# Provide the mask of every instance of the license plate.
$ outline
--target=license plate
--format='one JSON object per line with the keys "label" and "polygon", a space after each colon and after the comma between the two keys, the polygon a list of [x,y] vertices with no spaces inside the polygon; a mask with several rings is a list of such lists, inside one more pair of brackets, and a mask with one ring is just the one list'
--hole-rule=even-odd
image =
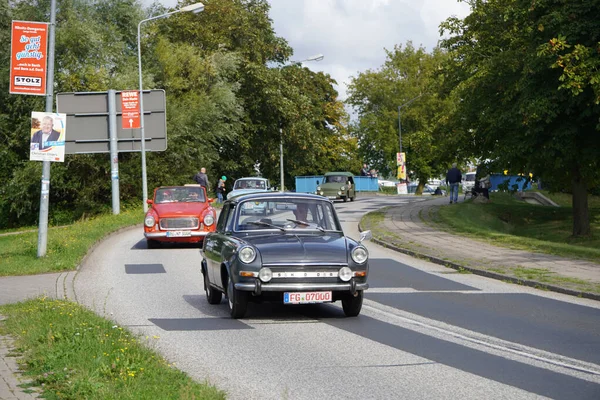
{"label": "license plate", "polygon": [[332,302],[332,291],[320,291],[318,292],[284,292],[284,304],[300,304],[317,303]]}
{"label": "license plate", "polygon": [[328,199],[333,199],[333,200],[337,199],[337,196],[328,196]]}
{"label": "license plate", "polygon": [[191,231],[168,231],[167,233],[167,237],[190,237],[191,235]]}

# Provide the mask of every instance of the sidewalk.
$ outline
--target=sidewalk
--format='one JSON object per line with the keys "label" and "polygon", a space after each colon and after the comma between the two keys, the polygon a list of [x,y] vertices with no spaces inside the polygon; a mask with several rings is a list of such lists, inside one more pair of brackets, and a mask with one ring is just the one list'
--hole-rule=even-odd
{"label": "sidewalk", "polygon": [[[582,260],[570,259],[551,255],[504,248],[481,241],[451,234],[436,227],[431,218],[440,207],[449,205],[449,197],[436,197],[431,199],[388,208],[384,220],[376,226],[360,228],[373,230],[373,241],[389,248],[459,270],[464,270],[476,274],[514,283],[586,298],[600,300],[597,288],[600,287],[600,264]],[[459,202],[464,200],[459,195]],[[596,291],[591,290],[595,285]]]}

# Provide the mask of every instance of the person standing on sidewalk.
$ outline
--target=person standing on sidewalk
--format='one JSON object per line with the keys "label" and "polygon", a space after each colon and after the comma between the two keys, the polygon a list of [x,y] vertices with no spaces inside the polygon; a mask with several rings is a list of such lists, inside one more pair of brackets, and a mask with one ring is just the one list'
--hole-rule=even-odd
{"label": "person standing on sidewalk", "polygon": [[450,184],[450,204],[457,203],[458,199],[459,184],[460,184],[462,180],[462,176],[461,172],[457,167],[457,163],[453,163],[451,168],[448,171],[446,177],[446,184]]}
{"label": "person standing on sidewalk", "polygon": [[208,177],[206,173],[206,168],[202,167],[200,170],[193,178],[195,182],[205,188],[208,196],[209,186],[210,188]]}

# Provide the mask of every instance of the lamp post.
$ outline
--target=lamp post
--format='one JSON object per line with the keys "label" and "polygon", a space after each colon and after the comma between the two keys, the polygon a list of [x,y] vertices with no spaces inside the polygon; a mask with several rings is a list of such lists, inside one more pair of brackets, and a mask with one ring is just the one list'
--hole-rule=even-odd
{"label": "lamp post", "polygon": [[138,23],[137,32],[138,60],[139,86],[140,122],[141,148],[142,176],[143,198],[143,204],[144,212],[148,211],[148,206],[147,202],[148,198],[147,179],[146,165],[145,146],[144,114],[143,97],[142,67],[141,56],[141,27],[142,23],[170,16],[171,15],[182,12],[189,12],[198,13],[204,11],[204,5],[199,2],[181,8],[177,10],[157,16],[142,20]]}
{"label": "lamp post", "polygon": [[[406,106],[407,106],[422,96],[424,94],[420,94],[403,104],[399,106],[398,105],[398,110],[399,130],[399,153],[402,153],[402,142],[401,121],[401,109]],[[404,160],[401,161],[404,163]]]}
{"label": "lamp post", "polygon": [[[284,190],[284,178],[283,155],[283,134],[282,125],[280,121],[280,129],[279,127],[280,133],[280,191],[283,192]],[[321,54],[317,54],[306,59],[299,61],[292,61],[290,64],[282,66],[281,69],[291,66],[298,65],[302,64],[303,62],[314,61],[321,61],[325,56]],[[281,94],[281,88],[280,91]]]}

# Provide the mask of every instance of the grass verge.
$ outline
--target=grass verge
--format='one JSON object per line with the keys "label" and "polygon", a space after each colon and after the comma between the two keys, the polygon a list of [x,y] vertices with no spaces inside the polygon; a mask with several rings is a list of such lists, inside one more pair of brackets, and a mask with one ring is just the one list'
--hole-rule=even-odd
{"label": "grass verge", "polygon": [[543,194],[562,206],[558,208],[529,204],[516,199],[508,193],[490,193],[490,203],[478,204],[469,201],[448,207],[440,207],[435,218],[437,227],[470,237],[486,240],[498,245],[530,251],[600,262],[600,198],[593,196],[589,197],[590,222],[592,234],[587,237],[572,237],[572,209],[570,205],[570,196],[566,194]]}
{"label": "grass verge", "polygon": [[225,393],[207,383],[197,383],[151,350],[146,342],[160,338],[137,338],[129,331],[72,302],[40,298],[21,303],[0,306],[0,314],[7,317],[0,325],[0,334],[14,336],[24,375],[32,380],[28,388],[37,388],[45,399],[225,399]]}
{"label": "grass verge", "polygon": [[74,270],[93,245],[107,235],[121,228],[141,223],[144,215],[140,208],[124,211],[117,215],[108,214],[85,220],[63,227],[55,227],[48,230],[46,256],[37,258],[38,242],[38,230],[25,230],[21,233],[13,232],[9,234],[0,236],[0,276],[27,275]]}

